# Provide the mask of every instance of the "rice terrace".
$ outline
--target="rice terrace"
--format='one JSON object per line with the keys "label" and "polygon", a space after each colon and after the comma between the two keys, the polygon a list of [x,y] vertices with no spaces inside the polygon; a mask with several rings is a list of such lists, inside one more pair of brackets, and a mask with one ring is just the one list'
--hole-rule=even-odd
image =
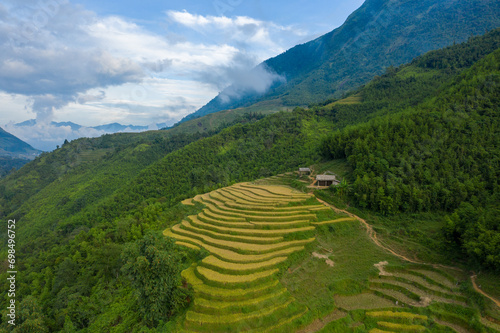
{"label": "rice terrace", "polygon": [[467,273],[455,268],[419,263],[397,253],[381,243],[372,227],[359,217],[330,205],[312,195],[285,185],[293,176],[288,174],[248,183],[239,183],[185,200],[182,204],[200,207],[199,214],[188,216],[180,223],[164,231],[164,235],[175,239],[176,243],[197,251],[207,251],[207,256],[181,273],[185,284],[193,288],[194,298],[184,316],[176,322],[178,332],[371,332],[500,332],[500,324],[490,316],[482,317],[478,310],[468,305],[469,291],[463,286],[471,282]]}

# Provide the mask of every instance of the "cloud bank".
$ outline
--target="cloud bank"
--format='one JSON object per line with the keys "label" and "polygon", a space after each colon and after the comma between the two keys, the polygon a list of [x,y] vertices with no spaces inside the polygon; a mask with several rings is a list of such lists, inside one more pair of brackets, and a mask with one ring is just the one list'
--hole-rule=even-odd
{"label": "cloud bank", "polygon": [[115,16],[100,16],[66,0],[4,0],[0,5],[0,99],[5,106],[0,112],[0,123],[18,122],[36,117],[37,125],[28,129],[10,130],[26,142],[45,142],[49,145],[59,144],[66,139],[104,134],[89,129],[73,130],[64,127],[52,128],[51,121],[74,121],[88,126],[116,122],[144,125],[163,122],[172,123],[204,105],[220,91],[234,83],[240,88],[228,92],[228,98],[245,90],[264,92],[272,83],[281,78],[262,67],[254,67],[262,61],[283,51],[305,36],[305,31],[247,17],[205,16],[182,11],[166,11],[164,19],[165,33],[153,32],[126,18]]}

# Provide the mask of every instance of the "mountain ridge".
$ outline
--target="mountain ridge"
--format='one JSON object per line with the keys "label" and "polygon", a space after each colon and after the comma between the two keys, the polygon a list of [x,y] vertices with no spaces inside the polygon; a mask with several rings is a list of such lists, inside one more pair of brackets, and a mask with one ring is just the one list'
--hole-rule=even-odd
{"label": "mountain ridge", "polygon": [[41,151],[34,148],[30,145],[0,127],[0,177],[4,177],[13,170],[18,169],[33,159],[41,153]]}
{"label": "mountain ridge", "polygon": [[18,138],[0,127],[0,156],[8,156],[16,158],[21,158],[31,160],[35,158],[41,151],[37,150],[27,143]]}
{"label": "mountain ridge", "polygon": [[243,93],[237,98],[225,103],[230,90],[238,90],[238,83],[231,85],[199,110],[183,118],[180,122],[196,118],[214,112],[248,106],[263,101],[276,101],[277,106],[301,106],[321,101],[333,97],[337,98],[346,92],[367,82],[376,75],[382,74],[386,67],[400,65],[428,51],[464,41],[472,35],[481,35],[487,30],[496,29],[500,24],[500,3],[492,0],[468,0],[464,1],[450,0],[440,1],[434,0],[414,1],[392,0],[367,0],[360,8],[351,14],[342,26],[312,41],[298,45],[262,63],[270,72],[286,78],[286,83],[275,82],[265,94]]}

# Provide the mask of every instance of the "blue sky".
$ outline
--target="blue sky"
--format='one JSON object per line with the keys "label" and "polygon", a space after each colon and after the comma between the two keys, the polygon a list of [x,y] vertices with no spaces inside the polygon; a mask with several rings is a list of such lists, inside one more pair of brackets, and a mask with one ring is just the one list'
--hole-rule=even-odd
{"label": "blue sky", "polygon": [[[363,0],[324,0],[294,1],[229,0],[189,1],[126,0],[120,1],[74,0],[0,0],[0,126],[31,144],[42,141],[58,142],[82,136],[96,136],[102,134],[83,127],[77,134],[69,128],[52,128],[50,121],[71,121],[88,127],[113,122],[137,125],[172,124],[184,116],[197,110],[233,82],[248,80],[249,70],[266,59],[278,55],[294,45],[308,41],[341,25],[349,15],[362,4]],[[254,89],[261,91],[275,78],[269,73],[264,72],[255,74],[250,83]],[[37,128],[23,128],[13,124],[30,119],[37,119]]]}

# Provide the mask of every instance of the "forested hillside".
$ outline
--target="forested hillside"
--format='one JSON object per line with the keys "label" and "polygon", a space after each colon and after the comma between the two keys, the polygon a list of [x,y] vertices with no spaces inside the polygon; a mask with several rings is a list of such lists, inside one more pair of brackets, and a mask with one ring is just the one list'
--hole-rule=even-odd
{"label": "forested hillside", "polygon": [[[237,182],[275,175],[326,159],[346,157],[354,172],[348,181],[353,187],[348,197],[354,205],[389,214],[405,211],[438,210],[457,211],[448,218],[447,233],[450,244],[478,258],[486,269],[498,268],[498,223],[485,208],[495,203],[498,187],[498,99],[500,30],[495,30],[482,37],[471,38],[468,43],[429,53],[400,68],[389,67],[384,74],[342,100],[329,100],[306,109],[297,108],[292,112],[283,112],[232,126],[202,135],[171,135],[167,130],[136,134],[107,135],[100,138],[76,140],[51,153],[43,155],[0,182],[0,209],[3,219],[16,219],[16,231],[18,270],[17,298],[27,310],[19,318],[17,331],[79,331],[86,332],[113,331],[166,330],[165,322],[181,314],[189,299],[189,291],[179,289],[180,271],[201,255],[178,247],[149,231],[163,230],[179,222],[198,208],[178,204],[183,199]],[[153,272],[145,274],[143,268],[159,264],[157,268],[172,272],[172,279],[165,281]],[[165,289],[164,298],[153,298],[155,282]],[[487,249],[471,242],[477,235],[486,241]],[[4,265],[1,282],[2,294],[8,289]],[[4,321],[1,329],[9,328]],[[2,232],[4,243],[8,237]],[[467,217],[475,214],[474,221]]]}
{"label": "forested hillside", "polygon": [[[451,243],[462,246],[467,253],[487,266],[500,270],[500,233],[499,219],[490,211],[498,210],[500,157],[500,125],[498,118],[500,99],[500,50],[496,50],[443,86],[439,95],[417,106],[396,114],[377,118],[369,122],[347,128],[333,135],[324,141],[323,152],[333,158],[347,158],[353,169],[351,195],[356,205],[389,214],[401,211],[423,211],[440,210],[451,211],[460,207],[448,221],[447,234]],[[462,58],[434,60],[432,54],[413,62],[416,68],[437,68],[454,69],[468,62]],[[397,73],[378,80],[396,83]],[[468,217],[480,215],[467,220],[464,216],[466,210],[470,211]],[[374,85],[380,84],[375,80]]]}
{"label": "forested hillside", "polygon": [[500,26],[500,4],[493,0],[434,0],[412,1],[367,0],[358,10],[351,14],[342,26],[310,42],[296,46],[282,54],[265,61],[261,66],[280,77],[266,93],[258,94],[236,83],[223,91],[219,95],[198,111],[185,117],[182,121],[199,117],[213,112],[247,106],[264,101],[267,109],[278,109],[282,106],[302,106],[312,103],[317,103],[329,98],[338,98],[348,91],[356,88],[372,79],[376,75],[382,74],[387,67],[403,64],[428,51],[465,41],[472,35],[481,35]]}

